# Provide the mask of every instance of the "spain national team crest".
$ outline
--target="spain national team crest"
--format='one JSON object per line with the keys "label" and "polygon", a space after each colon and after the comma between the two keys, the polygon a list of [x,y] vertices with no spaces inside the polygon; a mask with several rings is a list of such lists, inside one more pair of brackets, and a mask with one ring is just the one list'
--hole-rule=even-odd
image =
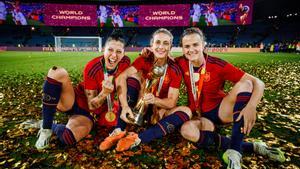
{"label": "spain national team crest", "polygon": [[210,81],[210,72],[206,72],[205,76],[204,77],[204,82],[206,82]]}
{"label": "spain national team crest", "polygon": [[185,76],[189,76],[189,71],[186,71],[185,74]]}

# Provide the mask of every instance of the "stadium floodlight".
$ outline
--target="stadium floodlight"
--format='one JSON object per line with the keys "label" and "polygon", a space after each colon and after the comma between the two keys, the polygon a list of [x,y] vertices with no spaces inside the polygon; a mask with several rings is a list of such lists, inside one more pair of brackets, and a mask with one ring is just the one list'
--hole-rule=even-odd
{"label": "stadium floodlight", "polygon": [[101,52],[102,48],[102,38],[97,36],[54,36],[55,40],[55,51],[58,52],[68,51],[72,51],[76,52],[81,51],[87,52],[88,51],[96,51]]}

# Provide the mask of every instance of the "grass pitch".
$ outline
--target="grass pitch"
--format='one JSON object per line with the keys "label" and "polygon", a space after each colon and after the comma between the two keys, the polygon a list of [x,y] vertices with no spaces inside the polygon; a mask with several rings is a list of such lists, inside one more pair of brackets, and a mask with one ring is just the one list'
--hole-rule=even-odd
{"label": "grass pitch", "polygon": [[[23,74],[42,73],[46,73],[50,67],[55,66],[60,66],[64,68],[69,71],[82,71],[86,63],[93,58],[101,55],[101,53],[93,52],[0,52],[0,74],[9,74],[14,73]],[[235,65],[246,64],[270,64],[282,62],[282,63],[289,62],[300,62],[300,56],[296,54],[278,53],[280,54],[268,53],[214,53],[211,55],[217,56],[230,62]],[[132,62],[138,55],[138,52],[128,52],[125,54],[130,57]],[[173,53],[174,57],[182,55],[180,53]]]}

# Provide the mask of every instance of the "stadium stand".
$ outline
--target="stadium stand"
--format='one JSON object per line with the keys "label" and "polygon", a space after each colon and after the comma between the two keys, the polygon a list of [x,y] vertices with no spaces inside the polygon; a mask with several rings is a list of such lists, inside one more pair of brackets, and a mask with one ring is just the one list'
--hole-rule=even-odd
{"label": "stadium stand", "polygon": [[[295,23],[291,23],[286,27],[286,23],[277,25],[262,23],[254,23],[256,24],[245,26],[231,26],[209,27],[202,28],[204,31],[207,37],[208,46],[212,47],[239,46],[257,46],[262,42],[265,44],[280,42],[290,42],[299,40],[299,31],[300,29],[299,25]],[[95,28],[86,28],[74,27],[70,28],[52,27],[38,27],[32,30],[32,27],[15,27],[1,26],[0,29],[0,46],[17,46],[20,44],[23,46],[54,46],[54,40],[53,36],[100,36],[104,38],[104,41],[110,33],[112,29],[102,29],[99,31]],[[141,30],[138,28],[122,28],[127,38],[127,46],[132,46],[141,47],[148,46],[151,34],[156,28],[145,28]],[[174,46],[178,46],[180,34],[184,28],[169,28],[174,35]]]}

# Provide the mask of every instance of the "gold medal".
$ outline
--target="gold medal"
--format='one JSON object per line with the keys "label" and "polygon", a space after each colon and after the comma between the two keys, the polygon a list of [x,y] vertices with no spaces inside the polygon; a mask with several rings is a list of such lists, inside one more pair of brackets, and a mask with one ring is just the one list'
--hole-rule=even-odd
{"label": "gold medal", "polygon": [[105,114],[105,118],[108,122],[112,122],[115,121],[116,117],[115,113],[111,111],[109,111]]}

